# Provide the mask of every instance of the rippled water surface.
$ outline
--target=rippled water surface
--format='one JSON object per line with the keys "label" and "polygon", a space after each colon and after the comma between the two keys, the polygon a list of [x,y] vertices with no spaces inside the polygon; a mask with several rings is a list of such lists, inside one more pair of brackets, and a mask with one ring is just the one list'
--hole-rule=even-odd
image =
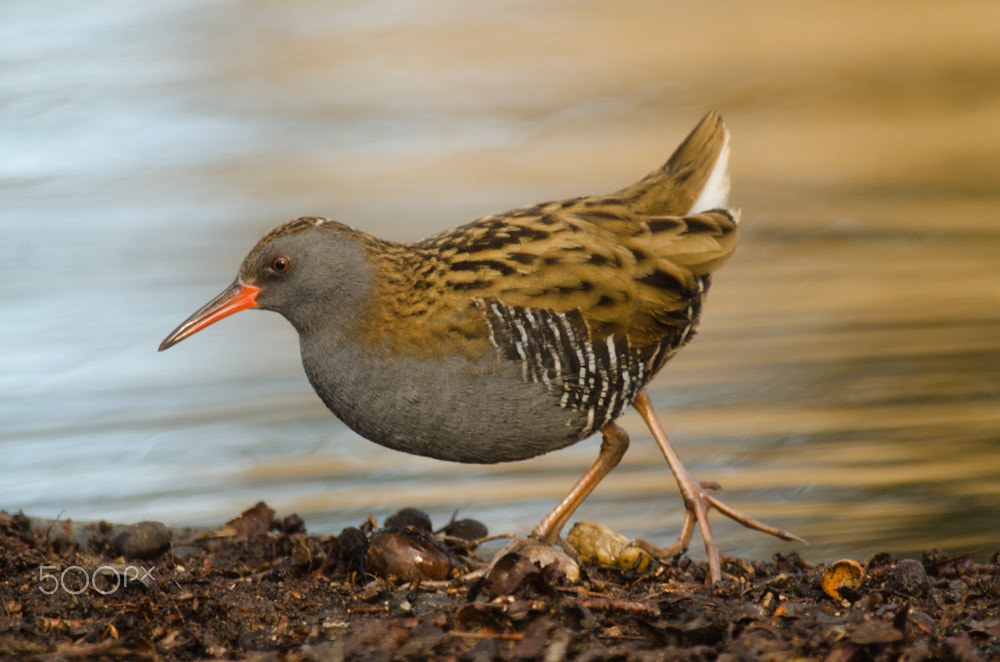
{"label": "rippled water surface", "polygon": [[[227,284],[257,237],[280,220],[306,214],[329,215],[388,239],[415,239],[484,214],[545,199],[615,190],[659,164],[708,108],[721,110],[733,132],[733,204],[743,209],[741,248],[715,280],[700,335],[656,379],[650,393],[680,454],[693,474],[722,482],[728,503],[811,540],[807,549],[752,533],[714,517],[724,553],[761,556],[793,549],[816,561],[878,549],[911,555],[928,545],[988,555],[1000,547],[1000,60],[995,37],[1000,5],[980,2],[934,3],[504,2],[233,3],[9,0],[0,7],[0,228],[7,270],[0,282],[1,508],[43,516],[215,525],[262,498],[283,514],[299,512],[313,531],[332,531],[407,504],[425,507],[440,523],[458,509],[500,531],[528,532],[597,454],[597,439],[518,465],[460,466],[397,454],[360,439],[327,413],[302,375],[294,331],[278,315],[240,314],[161,355],[155,346],[175,325]],[[634,434],[630,454],[577,513],[626,533],[667,542],[683,516],[673,480],[637,415],[628,414],[623,425]]]}

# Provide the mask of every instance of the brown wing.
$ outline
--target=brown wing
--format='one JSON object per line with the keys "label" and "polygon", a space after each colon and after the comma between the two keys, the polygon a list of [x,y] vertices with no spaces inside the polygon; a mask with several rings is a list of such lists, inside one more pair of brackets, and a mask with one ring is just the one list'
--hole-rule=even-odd
{"label": "brown wing", "polygon": [[441,303],[458,311],[474,299],[495,298],[509,306],[564,312],[579,309],[595,340],[613,334],[626,334],[634,348],[654,344],[690,322],[686,310],[701,297],[707,283],[704,277],[723,265],[735,248],[738,234],[735,220],[727,211],[713,211],[686,217],[629,218],[624,203],[587,207],[585,200],[576,204],[553,203],[520,215],[488,218],[437,236],[427,250],[439,258],[444,290],[450,294]]}
{"label": "brown wing", "polygon": [[724,205],[728,194],[728,133],[718,114],[708,113],[662,167],[615,194],[544,203],[489,216],[410,245],[380,242],[373,248],[372,263],[387,265],[375,273],[378,282],[364,334],[373,345],[393,346],[397,351],[418,351],[428,340],[452,345],[451,350],[475,354],[487,332],[480,316],[470,313],[470,303],[493,297],[510,306],[559,312],[579,310],[593,339],[625,334],[634,347],[684,341],[697,317],[697,305],[708,283],[707,275],[724,263],[732,253],[737,239],[735,220],[725,210],[688,215],[692,207]]}

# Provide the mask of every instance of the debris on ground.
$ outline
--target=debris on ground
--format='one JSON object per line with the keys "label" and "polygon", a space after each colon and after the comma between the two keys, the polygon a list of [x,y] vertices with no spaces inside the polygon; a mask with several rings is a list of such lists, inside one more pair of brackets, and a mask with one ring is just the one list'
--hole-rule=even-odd
{"label": "debris on ground", "polygon": [[572,547],[559,552],[579,569],[574,579],[564,562],[548,562],[516,544],[489,566],[475,552],[489,532],[476,520],[452,521],[436,532],[424,512],[406,508],[379,525],[372,518],[337,535],[309,535],[297,515],[280,519],[262,502],[216,531],[170,529],[153,521],[124,526],[105,523],[41,522],[0,511],[0,659],[73,660],[510,660],[826,660],[833,662],[872,660],[1000,660],[1000,553],[984,564],[929,548],[918,561],[875,554],[866,559],[813,565],[794,553],[765,561],[724,558],[724,581],[705,586],[706,566],[683,557],[667,565],[647,558],[598,525],[587,525],[598,537],[597,547],[574,560]]}

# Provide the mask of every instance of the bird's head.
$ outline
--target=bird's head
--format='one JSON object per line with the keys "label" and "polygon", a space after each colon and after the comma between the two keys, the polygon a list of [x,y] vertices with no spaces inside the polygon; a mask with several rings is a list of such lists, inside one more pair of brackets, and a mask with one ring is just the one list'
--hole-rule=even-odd
{"label": "bird's head", "polygon": [[326,219],[307,217],[287,222],[268,232],[246,256],[233,283],[193,314],[166,337],[159,347],[160,352],[225,317],[249,308],[258,308],[280,312],[301,333],[317,326],[325,320],[354,316],[361,307],[370,287],[370,267],[364,255],[365,235],[338,222]]}

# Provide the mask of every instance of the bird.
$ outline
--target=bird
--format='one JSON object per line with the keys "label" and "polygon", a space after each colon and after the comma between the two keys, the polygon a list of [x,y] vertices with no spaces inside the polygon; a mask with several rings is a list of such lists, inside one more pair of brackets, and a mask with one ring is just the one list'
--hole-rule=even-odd
{"label": "bird", "polygon": [[789,532],[766,525],[726,505],[708,491],[719,488],[713,481],[698,481],[685,469],[658,419],[646,389],[652,378],[696,333],[713,273],[729,260],[738,242],[738,212],[728,209],[730,134],[719,113],[706,114],[662,166],[615,193],[544,202],[490,215],[411,243],[380,239],[333,219],[311,216],[286,221],[265,234],[244,259],[232,284],[168,334],[159,347],[160,352],[229,315],[254,307],[283,315],[298,332],[303,367],[312,387],[331,412],[362,437],[397,451],[461,463],[494,463],[524,460],[568,446],[599,432],[603,436],[598,457],[569,492],[531,532],[531,539],[554,545],[575,510],[621,459],[631,440],[617,421],[631,405],[647,424],[676,479],[686,510],[678,541],[665,547],[649,546],[661,560],[687,552],[696,523],[700,528],[709,566],[706,583],[721,580],[720,553],[707,517],[711,507],[745,526],[787,540],[802,540]]}

